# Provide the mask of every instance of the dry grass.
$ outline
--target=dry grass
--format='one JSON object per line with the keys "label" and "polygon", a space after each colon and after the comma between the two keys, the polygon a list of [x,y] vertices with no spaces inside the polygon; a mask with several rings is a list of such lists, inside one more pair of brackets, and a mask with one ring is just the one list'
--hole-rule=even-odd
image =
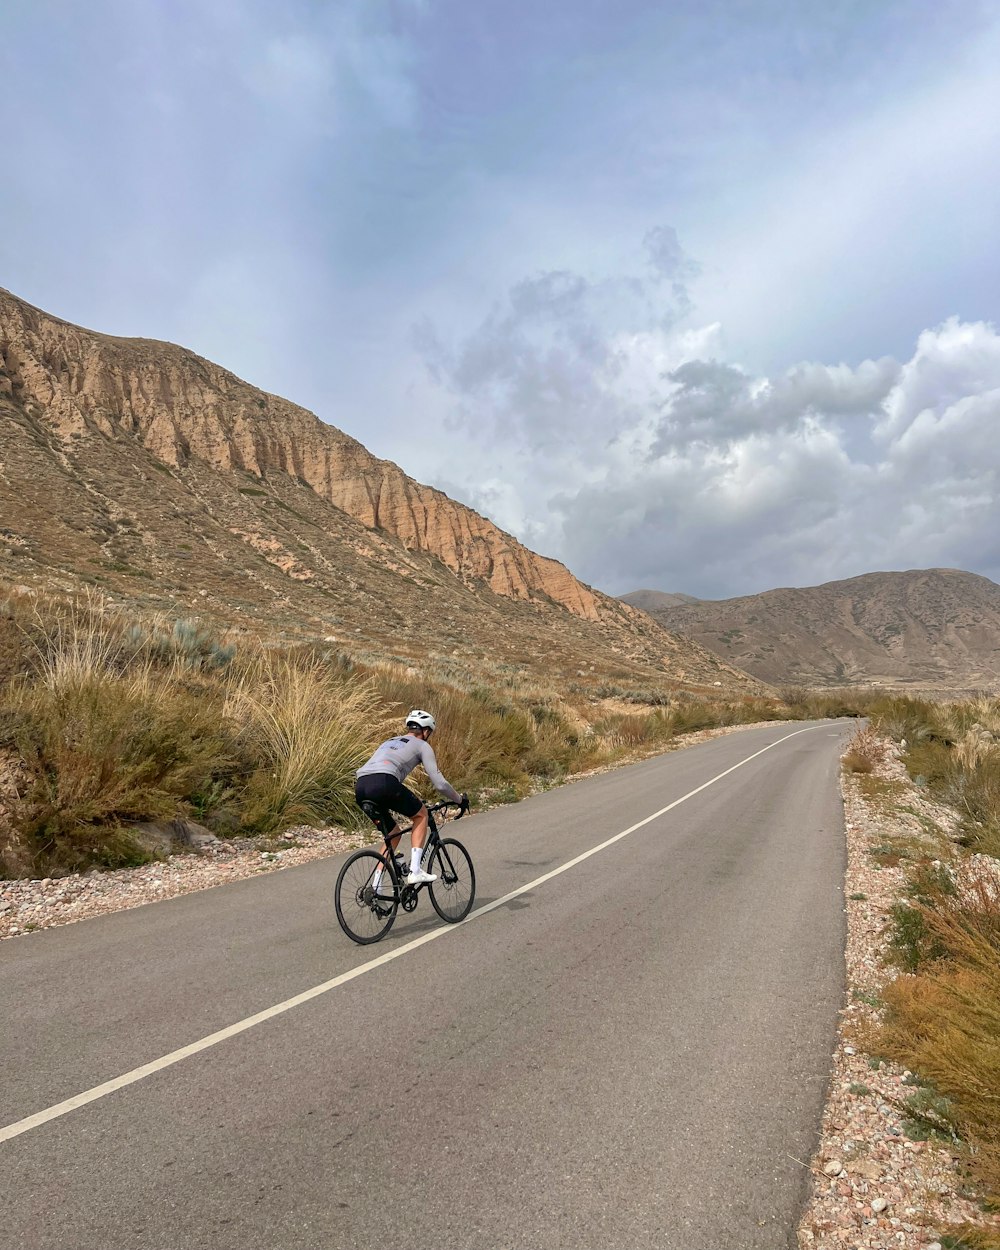
{"label": "dry grass", "polygon": [[61,872],[87,863],[118,864],[146,858],[127,827],[144,819],[191,814],[223,833],[242,828],[265,832],[293,821],[354,823],[353,773],[376,742],[397,728],[410,706],[430,706],[442,726],[433,743],[446,777],[474,797],[513,798],[571,775],[662,748],[678,735],[704,728],[844,710],[843,693],[795,696],[794,710],[776,698],[721,699],[663,687],[639,688],[602,682],[548,685],[502,657],[482,657],[474,674],[452,657],[428,655],[417,670],[410,661],[364,663],[319,644],[293,643],[282,647],[229,639],[201,621],[129,614],[90,594],[73,602],[12,597],[0,610],[8,626],[10,665],[0,677],[0,750],[19,778],[17,794],[0,810],[0,872]]}
{"label": "dry grass", "polygon": [[842,765],[845,770],[856,774],[872,774],[885,754],[885,741],[875,725],[869,722],[858,727],[842,760]]}
{"label": "dry grass", "polygon": [[1000,1203],[1000,890],[995,872],[974,861],[964,866],[957,888],[926,887],[910,911],[919,919],[919,956],[914,971],[891,982],[885,989],[886,1016],[877,1041],[880,1052],[918,1073],[940,1095],[935,1106],[944,1107],[949,1126],[962,1142],[971,1172],[991,1201]]}
{"label": "dry grass", "polygon": [[260,648],[227,683],[224,713],[243,756],[254,764],[243,795],[243,822],[249,828],[264,831],[295,821],[307,823],[356,823],[356,811],[353,799],[353,776],[387,728],[386,716],[372,682],[340,675],[317,657],[297,659]]}
{"label": "dry grass", "polygon": [[221,729],[218,703],[157,678],[145,663],[122,671],[103,666],[111,657],[94,651],[94,667],[88,670],[80,653],[44,669],[38,681],[18,681],[7,691],[0,729],[3,743],[17,750],[30,779],[11,809],[10,821],[19,836],[0,850],[0,866],[7,875],[49,869],[55,864],[67,871],[94,862],[110,866],[139,862],[144,856],[123,825],[176,814],[185,796],[205,785],[227,757],[227,743]]}
{"label": "dry grass", "polygon": [[883,731],[905,745],[904,761],[910,774],[959,811],[962,818],[964,842],[972,849],[1000,858],[1000,700],[983,697],[961,702],[933,703],[923,700],[892,699],[877,709],[877,720]]}

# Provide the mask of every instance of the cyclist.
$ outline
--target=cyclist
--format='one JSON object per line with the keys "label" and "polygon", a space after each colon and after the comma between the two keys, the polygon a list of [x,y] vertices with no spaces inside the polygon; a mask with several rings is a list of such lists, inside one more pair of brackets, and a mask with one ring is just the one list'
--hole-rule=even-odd
{"label": "cyclist", "polygon": [[[398,812],[412,820],[410,869],[405,882],[410,885],[432,882],[437,876],[422,870],[421,863],[428,826],[427,808],[417,796],[402,784],[413,769],[421,764],[437,789],[446,799],[468,808],[468,798],[454,789],[439,770],[429,739],[436,727],[435,718],[425,710],[413,709],[406,718],[406,734],[384,741],[357,773],[355,792],[359,807],[365,802],[376,804],[381,820],[376,822],[387,836],[394,854],[402,831],[391,812]],[[372,885],[378,894],[381,877],[381,869]]]}

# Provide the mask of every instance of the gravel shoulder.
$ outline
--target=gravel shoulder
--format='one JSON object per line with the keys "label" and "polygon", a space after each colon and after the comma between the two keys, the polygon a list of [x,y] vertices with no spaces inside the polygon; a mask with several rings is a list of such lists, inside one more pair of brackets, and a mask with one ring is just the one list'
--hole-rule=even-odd
{"label": "gravel shoulder", "polygon": [[845,893],[848,935],[846,952],[848,1000],[843,1010],[819,1146],[809,1166],[813,1176],[812,1192],[798,1231],[798,1245],[805,1249],[848,1247],[852,1250],[896,1250],[913,1247],[942,1250],[942,1237],[949,1225],[967,1221],[996,1229],[965,1184],[956,1155],[936,1141],[908,1138],[905,1101],[915,1092],[907,1070],[865,1054],[859,1041],[866,1027],[876,1020],[879,991],[897,972],[885,963],[891,906],[903,896],[907,872],[884,851],[900,838],[946,854],[957,823],[954,811],[932,801],[909,777],[894,744],[881,738],[873,759],[874,775],[892,795],[890,801],[869,801],[856,774],[842,773],[848,857]]}

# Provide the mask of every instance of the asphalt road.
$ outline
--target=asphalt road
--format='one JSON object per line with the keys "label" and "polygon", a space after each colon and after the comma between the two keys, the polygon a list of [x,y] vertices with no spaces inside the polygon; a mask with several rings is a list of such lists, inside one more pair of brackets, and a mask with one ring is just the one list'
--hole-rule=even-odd
{"label": "asphalt road", "polygon": [[389,953],[399,956],[129,1085],[0,1142],[0,1246],[39,1250],[369,1250],[583,1250],[753,1250],[791,1247],[823,1101],[843,984],[843,816],[837,784],[838,755],[850,725],[827,722],[745,731],[557,789],[512,807],[470,817],[455,828],[477,862],[478,907],[503,898],[704,785],[704,789],[574,866],[455,928],[443,927],[425,900],[376,947],[357,947],[340,934],[330,901],[339,858],[0,943],[0,1128],[10,1126]]}

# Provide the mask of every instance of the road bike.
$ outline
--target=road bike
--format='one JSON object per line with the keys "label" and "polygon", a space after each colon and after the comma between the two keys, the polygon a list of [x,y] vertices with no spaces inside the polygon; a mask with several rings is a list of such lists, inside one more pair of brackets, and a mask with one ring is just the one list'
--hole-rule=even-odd
{"label": "road bike", "polygon": [[[402,855],[396,857],[374,804],[362,803],[363,809],[374,818],[383,836],[384,849],[366,848],[353,853],[342,867],[336,882],[334,900],[338,920],[347,937],[360,944],[374,943],[384,937],[392,926],[400,907],[408,913],[415,909],[424,885],[406,885]],[[441,837],[435,815],[457,807],[456,821],[467,809],[459,803],[441,802],[428,807],[428,834],[424,850],[424,867],[437,878],[426,886],[432,904],[439,917],[448,923],[456,923],[464,919],[472,908],[475,896],[475,873],[471,857],[462,843],[452,837]],[[412,825],[400,830],[400,837],[411,833]],[[375,878],[380,869],[381,875],[376,892]]]}

